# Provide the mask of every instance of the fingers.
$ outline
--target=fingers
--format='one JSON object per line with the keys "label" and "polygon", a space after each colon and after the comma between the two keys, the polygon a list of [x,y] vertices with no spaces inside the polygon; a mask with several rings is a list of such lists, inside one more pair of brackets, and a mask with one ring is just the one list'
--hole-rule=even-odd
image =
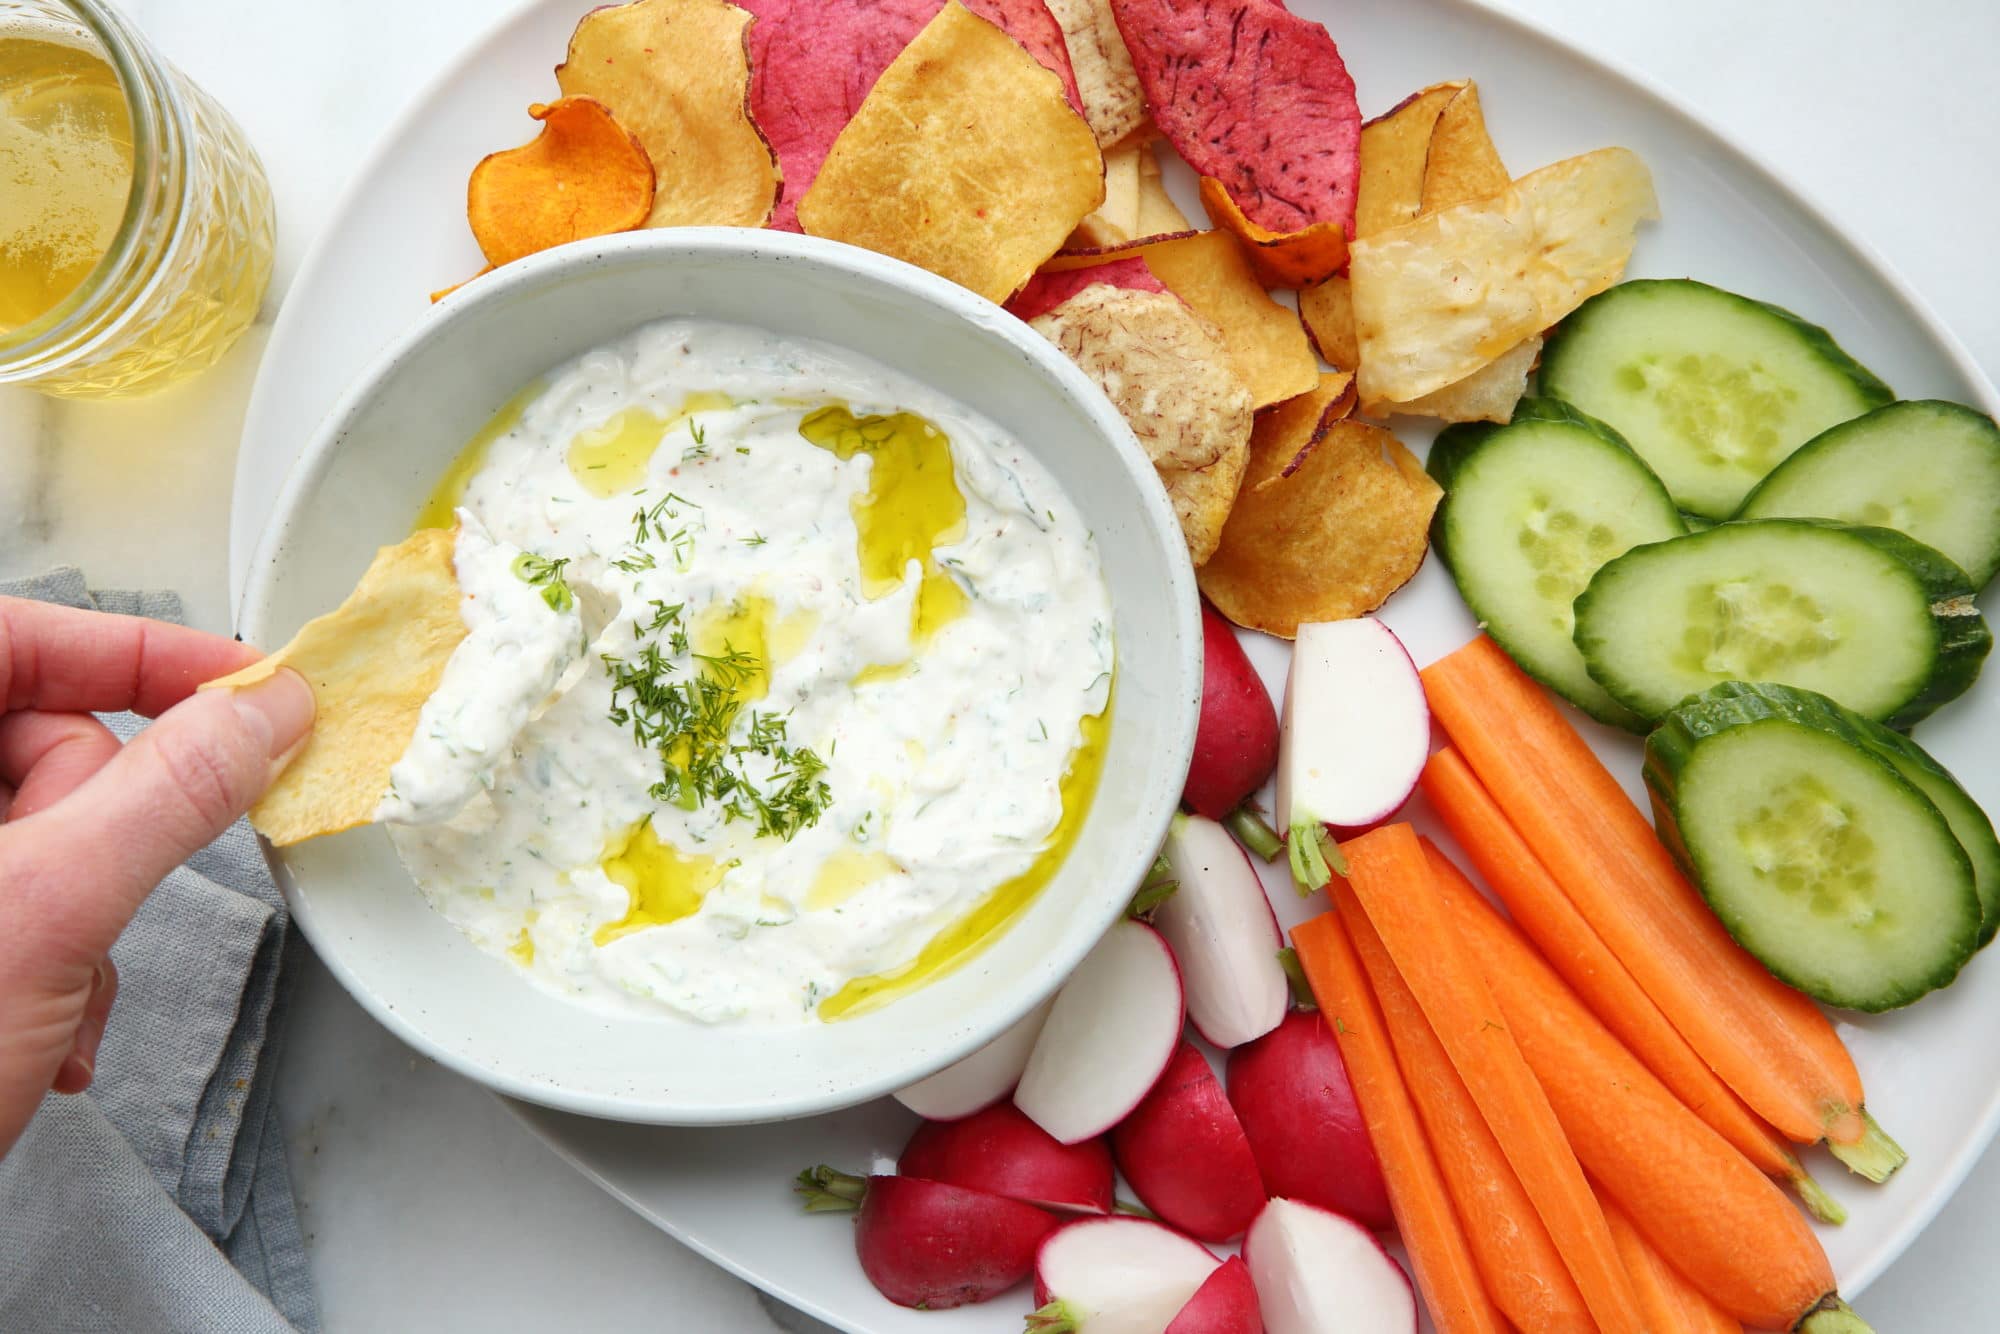
{"label": "fingers", "polygon": [[236,670],[262,656],[253,649],[229,639],[142,618],[78,610],[0,596],[0,711],[109,712],[128,709],[154,717],[190,694],[199,684]]}
{"label": "fingers", "polygon": [[93,957],[104,954],[151,888],[180,862],[226,829],[271,782],[312,725],[314,704],[310,689],[296,672],[284,669],[246,689],[201,692],[174,706],[59,802],[0,828],[0,883],[32,897],[65,948]]}
{"label": "fingers", "polygon": [[92,1083],[97,1054],[117,992],[118,976],[115,965],[107,957],[97,967],[71,1049],[59,1067],[51,1086],[57,1093],[72,1094],[85,1091]]}
{"label": "fingers", "polygon": [[0,782],[13,788],[13,799],[5,818],[23,818],[58,801],[98,770],[118,752],[119,743],[109,730],[87,714],[29,712],[0,715]]}

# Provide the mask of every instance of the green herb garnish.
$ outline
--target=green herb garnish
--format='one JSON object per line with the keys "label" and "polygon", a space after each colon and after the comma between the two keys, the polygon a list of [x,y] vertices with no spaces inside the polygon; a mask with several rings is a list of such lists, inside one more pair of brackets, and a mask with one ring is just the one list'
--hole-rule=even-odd
{"label": "green herb garnish", "polygon": [[573,592],[561,574],[569,562],[567,558],[553,559],[524,551],[516,557],[511,566],[512,573],[528,585],[540,587],[542,599],[556,613],[566,613],[574,607]]}

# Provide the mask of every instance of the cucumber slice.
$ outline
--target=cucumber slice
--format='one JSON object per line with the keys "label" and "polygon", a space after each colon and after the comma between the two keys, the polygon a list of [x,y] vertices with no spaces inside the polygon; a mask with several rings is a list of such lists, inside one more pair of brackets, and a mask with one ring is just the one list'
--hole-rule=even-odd
{"label": "cucumber slice", "polygon": [[2000,567],[2000,429],[1991,418],[1962,405],[1935,399],[1893,403],[1823,431],[1788,457],[1746,497],[1737,518],[1816,517],[1895,529],[1942,552],[1965,570],[1975,588],[1983,587]]}
{"label": "cucumber slice", "polygon": [[1664,540],[1686,531],[1665,487],[1610,428],[1555,400],[1523,399],[1507,425],[1467,424],[1448,427],[1437,436],[1426,466],[1446,491],[1431,526],[1434,542],[1466,602],[1486,630],[1527,672],[1600,721],[1631,730],[1644,731],[1644,720],[1612,699],[1589,675],[1573,641],[1573,602],[1599,566],[1636,545]]}
{"label": "cucumber slice", "polygon": [[1992,641],[1963,572],[1934,551],[1892,530],[1846,526],[1812,519],[1771,519],[1723,524],[1707,531],[1636,548],[1602,567],[1577,599],[1575,641],[1591,675],[1613,698],[1644,717],[1657,719],[1683,700],[1725,680],[1772,681],[1818,691],[1875,720],[1905,727],[1964,691],[1976,677]]}
{"label": "cucumber slice", "polygon": [[1903,1006],[1952,980],[1978,945],[1981,911],[1971,863],[1936,805],[1818,696],[1774,686],[1731,682],[1674,709],[1647,741],[1645,773],[1661,835],[1733,937],[1782,980],[1828,1005],[1874,1012]]}
{"label": "cucumber slice", "polygon": [[[1971,862],[1982,918],[1978,945],[1986,946],[2000,930],[2000,841],[1989,818],[1946,768],[1908,737],[1843,709],[1842,714],[1852,723],[1859,739],[1894,766],[1902,777],[1923,792],[1936,805]],[[1829,700],[1828,707],[1841,708]]]}
{"label": "cucumber slice", "polygon": [[1541,392],[1569,402],[1613,426],[1650,465],[1686,511],[1719,520],[1734,514],[1748,491],[1792,451],[1827,428],[1892,400],[1891,389],[1841,350],[1825,331],[1780,308],[1691,280],[1629,280],[1590,299],[1564,320],[1545,348],[1540,370]]}

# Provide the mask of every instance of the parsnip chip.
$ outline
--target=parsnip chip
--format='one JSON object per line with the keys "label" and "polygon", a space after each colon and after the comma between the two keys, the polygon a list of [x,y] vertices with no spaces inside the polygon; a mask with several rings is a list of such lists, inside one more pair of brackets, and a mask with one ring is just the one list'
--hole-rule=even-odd
{"label": "parsnip chip", "polygon": [[1375,609],[1415,574],[1427,549],[1429,522],[1442,491],[1394,436],[1376,426],[1344,418],[1345,376],[1327,376],[1319,389],[1261,415],[1254,433],[1249,466],[1217,551],[1197,575],[1203,594],[1232,622],[1290,639],[1300,623],[1360,616]]}
{"label": "parsnip chip", "polygon": [[745,35],[752,16],[726,0],[634,0],[589,11],[578,23],[556,77],[564,96],[595,97],[640,142],[655,171],[656,185],[647,226],[713,225],[760,226],[769,218],[779,190],[778,160],[747,113],[749,69]]}
{"label": "parsnip chip", "polygon": [[1148,155],[1145,145],[1137,137],[1103,151],[1105,190],[1104,202],[1082,221],[1066,243],[1064,248],[1102,248],[1122,244],[1141,234],[1139,227],[1141,158]]}
{"label": "parsnip chip", "polygon": [[1299,309],[1301,318],[1318,355],[1331,366],[1351,372],[1359,365],[1349,279],[1344,275],[1338,275],[1299,293]]}
{"label": "parsnip chip", "polygon": [[484,257],[494,267],[564,243],[642,226],[651,213],[655,188],[654,171],[642,143],[595,98],[574,96],[530,107],[529,114],[544,125],[540,134],[528,144],[488,155],[473,169],[468,186],[468,221]]}
{"label": "parsnip chip", "polygon": [[1466,85],[1461,81],[1434,85],[1408,97],[1389,112],[1363,125],[1360,134],[1360,166],[1357,195],[1355,237],[1365,236],[1412,220],[1421,212],[1426,165],[1435,128],[1442,111]]}
{"label": "parsnip chip", "polygon": [[1172,499],[1193,561],[1198,567],[1213,552],[1247,462],[1253,418],[1250,397],[1216,328],[1171,294],[1099,284],[1087,287],[1031,321],[1032,326],[1065,352],[1104,392],[1132,427]]}
{"label": "parsnip chip", "polygon": [[1441,109],[1432,132],[1423,171],[1422,212],[1429,213],[1501,191],[1512,181],[1486,129],[1476,83],[1467,79]]}
{"label": "parsnip chip", "polygon": [[805,232],[875,250],[920,265],[1000,303],[1014,293],[1104,199],[1103,164],[1095,138],[1066,98],[1063,82],[999,28],[951,0],[882,74],[836,142],[798,208]]}
{"label": "parsnip chip", "polygon": [[1237,236],[1258,279],[1268,287],[1302,288],[1324,280],[1346,266],[1347,240],[1343,226],[1336,222],[1316,222],[1296,231],[1274,233],[1245,216],[1219,180],[1205,176],[1200,181],[1200,197],[1211,222]]}
{"label": "parsnip chip", "polygon": [[254,684],[287,665],[306,677],[317,702],[317,722],[306,744],[250,813],[250,822],[274,844],[283,846],[368,823],[389,788],[390,770],[408,747],[424,704],[436,688],[452,653],[467,633],[455,571],[456,529],[425,529],[396,545],[380,549],[354,590],[337,609],[305,624],[287,645],[257,663],[201,687],[208,689]]}
{"label": "parsnip chip", "polygon": [[1466,378],[1526,338],[1555,323],[1591,295],[1617,282],[1630,255],[1639,221],[1659,215],[1649,172],[1637,155],[1623,148],[1607,148],[1551,165],[1522,178],[1507,189],[1356,240],[1351,247],[1350,277],[1364,401],[1408,402]]}
{"label": "parsnip chip", "polygon": [[1132,59],[1112,15],[1109,0],[1048,0],[1048,6],[1062,31],[1081,96],[1084,113],[1100,145],[1107,149],[1127,139],[1146,121],[1145,102]]}
{"label": "parsnip chip", "polygon": [[1106,250],[1065,252],[1044,265],[1049,272],[1087,267],[1130,256],[1141,256],[1167,288],[1218,329],[1256,408],[1261,408],[1308,391],[1318,380],[1317,360],[1295,313],[1273,301],[1256,278],[1236,240],[1226,231],[1215,230],[1149,238]]}
{"label": "parsnip chip", "polygon": [[1425,416],[1452,423],[1482,421],[1504,424],[1511,420],[1514,408],[1525,392],[1527,379],[1537,363],[1543,344],[1542,336],[1535,333],[1464,379],[1408,402],[1362,403],[1363,409],[1375,416],[1402,415]]}
{"label": "parsnip chip", "polygon": [[1139,161],[1139,196],[1137,225],[1133,233],[1135,237],[1157,236],[1192,230],[1192,224],[1167,191],[1158,155],[1158,145],[1148,141],[1143,149]]}

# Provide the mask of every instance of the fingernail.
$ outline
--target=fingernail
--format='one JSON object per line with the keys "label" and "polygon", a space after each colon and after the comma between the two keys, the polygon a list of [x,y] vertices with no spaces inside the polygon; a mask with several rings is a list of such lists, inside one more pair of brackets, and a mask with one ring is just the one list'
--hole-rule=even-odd
{"label": "fingernail", "polygon": [[71,1054],[65,1058],[52,1085],[56,1092],[66,1094],[78,1094],[87,1090],[94,1079],[94,1066],[92,1062],[76,1054]]}
{"label": "fingernail", "polygon": [[235,688],[230,692],[232,703],[244,720],[265,733],[267,754],[274,758],[286,754],[311,729],[317,708],[312,691],[302,676],[290,668],[280,668],[269,677],[248,686]]}

